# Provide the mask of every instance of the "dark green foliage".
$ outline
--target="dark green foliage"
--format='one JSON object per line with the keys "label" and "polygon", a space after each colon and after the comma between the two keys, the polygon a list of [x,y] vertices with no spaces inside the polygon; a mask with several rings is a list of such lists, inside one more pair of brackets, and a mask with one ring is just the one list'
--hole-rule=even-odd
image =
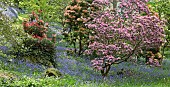
{"label": "dark green foliage", "polygon": [[28,49],[27,50],[24,54],[23,56],[27,56],[26,57],[34,62],[42,63],[43,64],[49,66],[51,66],[51,63],[54,67],[55,65],[54,56],[56,51],[55,50],[56,34],[52,34],[50,38],[48,37],[47,36],[48,27],[48,23],[44,23],[44,21],[40,19],[41,17],[40,15],[40,17],[34,12],[33,11],[31,17],[30,15],[30,20],[28,21],[24,20],[23,25],[25,33],[27,33],[33,37],[24,41],[24,47]]}
{"label": "dark green foliage", "polygon": [[43,39],[41,42],[37,39],[29,39],[25,41],[24,42],[24,47],[28,49],[27,52],[24,53],[24,56],[28,57],[26,58],[31,58],[30,60],[34,62],[42,63],[43,64],[49,66],[51,66],[51,63],[54,67],[55,65],[54,56],[56,51],[55,48],[55,47],[54,43],[46,39]]}
{"label": "dark green foliage", "polygon": [[[43,53],[40,55],[39,56],[53,57],[53,56],[55,53],[55,48],[54,43],[46,39],[44,39],[40,42],[36,39],[28,39],[30,40],[26,40],[24,43],[25,45],[24,46],[29,49],[31,49],[29,50],[33,52],[34,53],[29,55],[37,55],[38,56],[38,54],[36,54],[32,51],[40,51]],[[48,52],[48,55],[45,55],[47,54]],[[43,54],[44,52],[45,54]]]}

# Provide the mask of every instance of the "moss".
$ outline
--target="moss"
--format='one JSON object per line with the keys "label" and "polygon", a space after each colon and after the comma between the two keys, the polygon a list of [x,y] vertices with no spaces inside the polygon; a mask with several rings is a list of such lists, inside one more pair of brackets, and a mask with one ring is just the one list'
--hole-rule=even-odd
{"label": "moss", "polygon": [[45,72],[45,77],[49,77],[53,76],[56,77],[61,77],[62,75],[60,71],[54,68],[48,68]]}

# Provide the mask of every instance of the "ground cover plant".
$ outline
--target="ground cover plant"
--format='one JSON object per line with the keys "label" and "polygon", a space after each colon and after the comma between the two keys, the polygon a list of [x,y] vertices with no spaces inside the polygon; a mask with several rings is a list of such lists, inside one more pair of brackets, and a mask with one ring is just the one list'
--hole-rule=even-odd
{"label": "ground cover plant", "polygon": [[[81,0],[71,0],[70,2],[66,0],[30,0],[26,4],[27,0],[2,0],[0,3],[0,48],[0,86],[3,87],[170,87],[170,61],[169,57],[170,57],[168,42],[168,23],[169,18],[167,8],[170,2],[164,3],[157,0]],[[4,9],[9,7],[18,8],[18,18],[14,19],[15,20],[9,18],[4,12],[5,10],[1,10],[2,5]],[[67,52],[71,49],[74,52]],[[26,11],[20,13],[20,10]],[[17,10],[13,9],[12,13]],[[160,5],[160,8],[156,7]]]}

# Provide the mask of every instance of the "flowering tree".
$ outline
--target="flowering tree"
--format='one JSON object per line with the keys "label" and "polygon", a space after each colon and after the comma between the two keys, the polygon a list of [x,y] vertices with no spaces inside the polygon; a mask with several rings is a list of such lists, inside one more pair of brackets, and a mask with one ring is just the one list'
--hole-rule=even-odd
{"label": "flowering tree", "polygon": [[[120,63],[126,61],[134,55],[137,55],[141,50],[146,49],[145,50],[153,48],[158,48],[162,45],[164,36],[163,23],[160,19],[155,16],[150,15],[150,12],[146,4],[147,0],[119,0],[119,4],[116,5],[118,6],[109,6],[112,2],[108,0],[94,0],[92,4],[99,6],[101,10],[94,12],[90,15],[94,17],[92,21],[87,24],[87,25],[89,29],[93,30],[93,34],[90,37],[91,42],[86,51],[85,50],[86,54],[94,54],[98,57],[91,61],[92,65],[95,69],[100,70],[103,77],[107,76],[108,73],[112,64],[115,64]],[[142,17],[141,14],[146,14]],[[112,7],[118,7],[116,8],[110,8]]]}

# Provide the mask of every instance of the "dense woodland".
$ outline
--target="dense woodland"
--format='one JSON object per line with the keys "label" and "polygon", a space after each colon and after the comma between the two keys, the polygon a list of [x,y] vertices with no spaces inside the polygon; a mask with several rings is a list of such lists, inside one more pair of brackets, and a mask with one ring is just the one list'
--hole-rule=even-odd
{"label": "dense woodland", "polygon": [[170,85],[170,9],[170,0],[1,0],[0,3],[0,86],[3,87],[169,87]]}

